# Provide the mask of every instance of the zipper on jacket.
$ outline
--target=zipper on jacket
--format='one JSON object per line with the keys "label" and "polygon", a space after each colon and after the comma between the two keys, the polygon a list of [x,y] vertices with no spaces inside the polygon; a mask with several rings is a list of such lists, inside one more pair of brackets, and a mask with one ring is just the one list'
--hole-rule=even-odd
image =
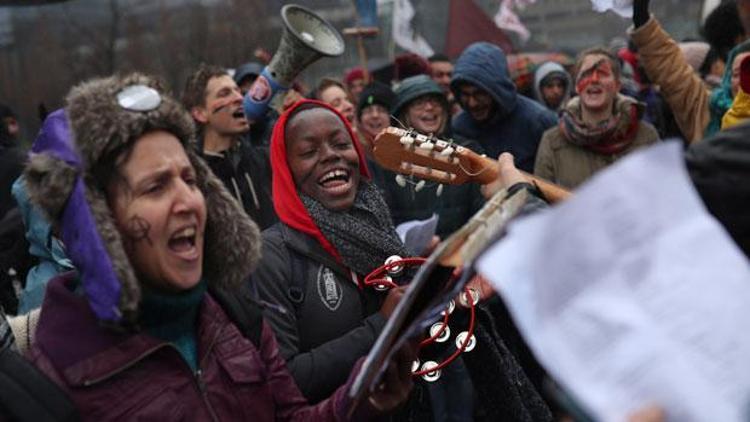
{"label": "zipper on jacket", "polygon": [[251,178],[247,172],[245,172],[244,175],[246,179],[246,181],[250,189],[256,209],[260,210],[259,200],[258,199],[254,185]]}
{"label": "zipper on jacket", "polygon": [[212,420],[218,422],[219,419],[214,410],[209,400],[208,399],[206,387],[205,383],[202,377],[202,370],[199,368],[194,374],[194,379],[201,396],[208,411],[211,416]]}

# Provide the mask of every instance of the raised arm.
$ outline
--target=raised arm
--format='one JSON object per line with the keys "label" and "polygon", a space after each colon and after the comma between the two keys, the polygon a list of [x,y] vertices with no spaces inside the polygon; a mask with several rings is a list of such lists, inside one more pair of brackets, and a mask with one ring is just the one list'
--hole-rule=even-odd
{"label": "raised arm", "polygon": [[629,30],[630,37],[638,49],[640,63],[653,83],[660,86],[662,94],[674,113],[675,119],[687,142],[692,143],[702,139],[711,117],[709,106],[710,94],[703,82],[685,59],[678,45],[663,29],[657,20],[649,14],[649,0],[633,0],[633,19],[634,27]]}

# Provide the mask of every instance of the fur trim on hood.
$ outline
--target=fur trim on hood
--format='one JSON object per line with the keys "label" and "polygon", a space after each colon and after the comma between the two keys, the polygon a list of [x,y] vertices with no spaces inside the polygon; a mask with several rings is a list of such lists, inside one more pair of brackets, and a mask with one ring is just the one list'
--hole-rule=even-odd
{"label": "fur trim on hood", "polygon": [[[196,152],[193,121],[179,103],[167,95],[155,79],[137,73],[122,77],[115,76],[87,81],[73,88],[66,99],[65,113],[55,112],[47,119],[32,149],[32,156],[25,173],[29,198],[60,225],[66,247],[79,272],[93,310],[100,319],[128,326],[136,321],[141,294],[140,286],[124,248],[107,202],[105,185],[95,177],[95,170],[131,148],[143,134],[155,130],[164,130],[176,136],[181,142],[195,170],[198,184],[205,198],[207,213],[204,249],[203,278],[212,286],[233,289],[246,280],[259,258],[261,245],[259,230]],[[94,226],[92,232],[104,246],[99,259],[112,262],[110,266],[101,266],[78,251],[88,246],[75,244],[89,241],[83,236],[79,242],[79,234],[87,229],[71,223],[70,213],[76,214],[74,198],[80,175],[82,179],[84,192],[82,205],[88,205]],[[125,89],[138,84],[155,89],[161,98],[155,106],[143,111],[122,107],[117,95]],[[108,309],[97,308],[97,292],[102,289],[100,280],[106,279],[108,267],[121,288],[115,289],[117,308],[114,317],[109,317]],[[72,143],[69,153],[51,147]],[[70,130],[55,131],[50,129],[69,125]]]}

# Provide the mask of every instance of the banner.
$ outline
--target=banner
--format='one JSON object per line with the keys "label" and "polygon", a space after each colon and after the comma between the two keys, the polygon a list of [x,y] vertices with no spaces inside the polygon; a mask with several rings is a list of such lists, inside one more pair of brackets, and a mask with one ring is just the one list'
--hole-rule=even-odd
{"label": "banner", "polygon": [[593,10],[597,12],[606,12],[607,10],[611,10],[622,17],[627,18],[632,18],[632,0],[592,0]]}
{"label": "banner", "polygon": [[498,11],[494,18],[495,24],[500,28],[507,31],[513,32],[519,35],[523,43],[527,42],[531,35],[529,31],[515,12],[514,8],[522,10],[529,5],[535,3],[536,0],[502,0]]}
{"label": "banner", "polygon": [[395,0],[393,14],[393,39],[397,45],[406,50],[424,57],[431,57],[435,52],[423,37],[415,32],[411,22],[415,14],[414,8],[409,0]]}

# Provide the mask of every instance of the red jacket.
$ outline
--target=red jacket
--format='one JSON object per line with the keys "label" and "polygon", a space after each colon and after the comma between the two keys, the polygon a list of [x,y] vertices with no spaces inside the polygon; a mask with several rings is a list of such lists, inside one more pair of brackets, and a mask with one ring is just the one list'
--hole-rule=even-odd
{"label": "red jacket", "polygon": [[[350,383],[341,387],[328,399],[315,406],[308,406],[290,375],[278,351],[276,340],[268,326],[263,327],[259,349],[246,339],[214,300],[207,294],[201,306],[198,318],[197,343],[199,370],[194,374],[174,347],[145,333],[118,334],[99,325],[85,299],[71,292],[69,288],[74,282],[72,276],[61,276],[50,282],[43,305],[35,342],[29,353],[32,361],[40,370],[63,388],[77,405],[84,420],[230,421],[245,420],[260,421],[293,420],[342,421],[351,402],[345,395]],[[367,415],[357,414],[354,419],[361,420]]]}

